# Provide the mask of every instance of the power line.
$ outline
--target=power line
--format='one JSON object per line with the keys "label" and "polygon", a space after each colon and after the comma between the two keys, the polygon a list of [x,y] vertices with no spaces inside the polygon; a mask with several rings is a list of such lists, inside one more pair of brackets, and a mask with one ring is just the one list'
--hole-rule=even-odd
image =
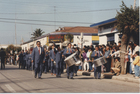
{"label": "power line", "polygon": [[[42,24],[30,23],[18,22],[17,21],[16,24],[21,24],[32,25],[36,25],[49,26],[53,26],[55,25],[46,24]],[[0,22],[9,23],[15,23],[14,21],[0,21]],[[55,26],[61,27],[65,26],[66,27],[75,27],[73,26],[69,26],[61,25],[57,25]]]}
{"label": "power line", "polygon": [[[54,21],[42,20],[36,20],[24,19],[16,19],[16,20],[17,21],[31,21],[44,22],[51,22],[64,23],[69,23],[82,24],[92,24],[94,23],[81,22],[74,22],[62,21]],[[0,18],[2,20],[15,20],[11,18]]]}
{"label": "power line", "polygon": [[[110,9],[106,9],[94,10],[81,11],[77,11],[69,12],[57,12],[56,14],[60,14],[63,13],[61,14],[65,13],[63,14],[68,13],[79,13],[92,12],[104,11],[108,11],[120,9],[121,8],[114,8]],[[18,14],[53,14],[55,13],[15,13]],[[0,13],[1,14],[16,14],[14,13]]]}

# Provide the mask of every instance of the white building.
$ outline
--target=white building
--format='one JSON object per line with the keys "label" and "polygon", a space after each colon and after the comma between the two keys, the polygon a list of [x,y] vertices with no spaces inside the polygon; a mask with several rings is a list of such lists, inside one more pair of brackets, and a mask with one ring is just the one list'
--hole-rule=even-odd
{"label": "white building", "polygon": [[99,42],[100,46],[102,44],[107,45],[105,44],[115,43],[113,42],[118,43],[120,41],[121,41],[122,34],[119,33],[119,31],[118,33],[116,28],[117,20],[114,18],[107,20],[97,23],[90,25],[90,27],[97,28],[98,30]]}
{"label": "white building", "polygon": [[34,39],[35,40],[30,40],[21,44],[22,49],[24,50],[28,50],[32,47],[35,47],[36,46],[36,42],[39,41],[40,41],[42,46],[46,45],[47,41],[47,35],[49,34],[45,34],[45,35],[39,37]]}
{"label": "white building", "polygon": [[82,31],[83,35],[83,40],[85,40],[87,41],[83,43],[83,47],[85,45],[87,46],[93,44],[99,44],[99,42],[98,29],[87,27],[62,27],[64,28],[60,28],[54,32],[52,32],[48,34],[42,36],[35,39],[34,41],[32,40],[25,42],[22,44],[21,45],[22,49],[27,50],[31,48],[31,47],[35,47],[36,45],[36,41],[40,41],[42,46],[46,45],[48,46],[52,45],[53,41],[57,44],[55,45],[59,45],[62,46],[62,44],[65,40],[66,42],[66,40],[65,36],[69,33],[73,35],[73,40],[72,45],[75,44],[79,47],[81,47],[81,41],[77,38],[79,37],[80,39],[81,33]]}

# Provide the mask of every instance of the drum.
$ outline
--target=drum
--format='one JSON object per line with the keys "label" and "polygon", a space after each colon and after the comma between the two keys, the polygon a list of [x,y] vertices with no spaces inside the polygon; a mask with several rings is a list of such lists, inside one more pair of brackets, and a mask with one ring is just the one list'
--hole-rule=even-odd
{"label": "drum", "polygon": [[79,60],[75,63],[75,66],[80,66],[82,62]]}
{"label": "drum", "polygon": [[97,67],[102,65],[108,62],[106,61],[105,57],[101,57],[93,61],[94,65]]}
{"label": "drum", "polygon": [[65,62],[69,67],[73,65],[79,66],[81,63],[81,61],[79,60],[77,60],[76,56],[75,58],[76,53],[75,53],[71,55],[64,60]]}

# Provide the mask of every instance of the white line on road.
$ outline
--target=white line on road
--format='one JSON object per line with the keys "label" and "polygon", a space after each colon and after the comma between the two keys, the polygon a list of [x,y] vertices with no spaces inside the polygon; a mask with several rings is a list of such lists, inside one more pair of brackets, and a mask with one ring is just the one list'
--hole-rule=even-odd
{"label": "white line on road", "polygon": [[13,93],[17,92],[8,84],[4,85]]}

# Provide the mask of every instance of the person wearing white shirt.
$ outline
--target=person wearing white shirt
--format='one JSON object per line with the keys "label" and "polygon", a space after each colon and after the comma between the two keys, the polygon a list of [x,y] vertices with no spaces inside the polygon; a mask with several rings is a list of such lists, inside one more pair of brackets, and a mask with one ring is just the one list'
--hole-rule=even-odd
{"label": "person wearing white shirt", "polygon": [[89,69],[92,70],[92,61],[90,60],[90,56],[92,52],[91,49],[92,48],[89,48],[87,54],[86,53],[87,57],[87,58],[89,65]]}

